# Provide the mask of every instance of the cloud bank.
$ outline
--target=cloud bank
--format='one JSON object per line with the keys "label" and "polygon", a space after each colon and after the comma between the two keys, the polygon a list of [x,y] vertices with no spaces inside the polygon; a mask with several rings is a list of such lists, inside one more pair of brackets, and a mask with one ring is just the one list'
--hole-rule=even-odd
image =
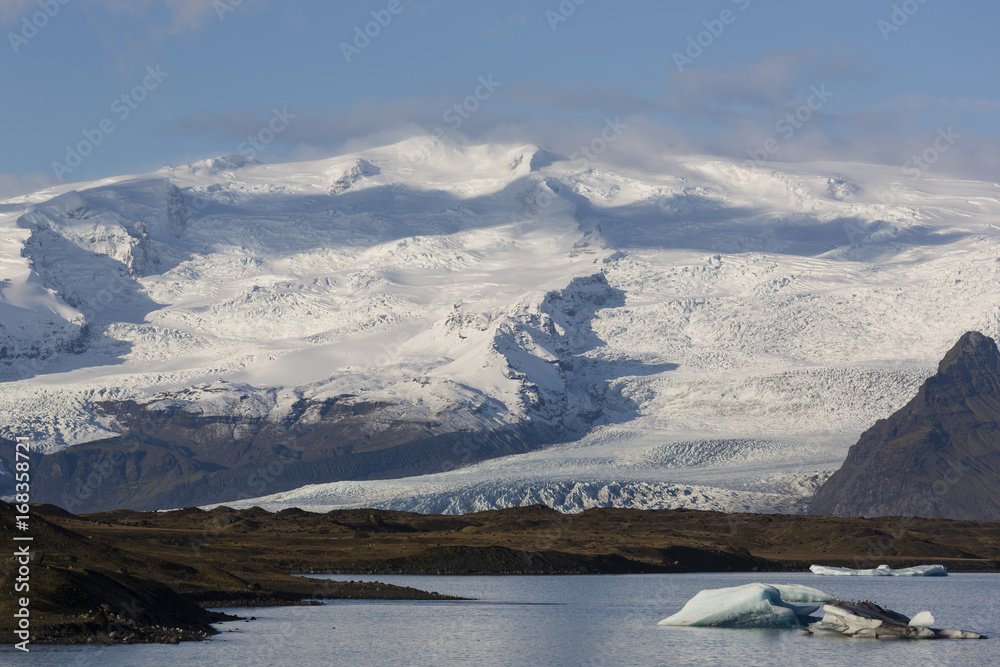
{"label": "cloud bank", "polygon": [[[503,141],[534,143],[567,155],[594,140],[606,123],[615,119],[630,126],[606,153],[609,160],[650,164],[671,153],[699,153],[757,162],[758,166],[777,161],[849,161],[905,166],[915,158],[936,153],[928,171],[994,180],[1000,168],[1000,136],[974,131],[977,121],[997,112],[1000,102],[977,99],[933,99],[915,95],[857,108],[854,89],[872,79],[872,74],[854,62],[824,58],[814,52],[780,51],[763,55],[755,61],[692,68],[666,76],[654,94],[638,95],[619,85],[544,81],[501,82],[494,93],[482,101],[475,99],[478,82],[470,80],[467,91],[384,101],[368,100],[336,109],[297,109],[298,118],[271,148],[287,157],[313,157],[401,140],[414,135],[439,133],[459,142]],[[187,136],[208,137],[237,144],[263,126],[269,111],[256,114],[201,113],[174,122],[169,131]],[[940,134],[945,132],[953,139],[942,152]]]}

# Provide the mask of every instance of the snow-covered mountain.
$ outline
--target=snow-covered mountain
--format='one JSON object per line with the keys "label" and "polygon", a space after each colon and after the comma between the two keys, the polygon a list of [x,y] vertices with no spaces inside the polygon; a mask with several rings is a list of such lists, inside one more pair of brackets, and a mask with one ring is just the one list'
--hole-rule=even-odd
{"label": "snow-covered mountain", "polygon": [[[251,471],[213,489],[215,503],[321,507],[372,505],[430,511],[457,511],[540,502],[571,510],[600,504],[794,510],[841,461],[861,431],[906,403],[946,350],[967,330],[1000,335],[1000,184],[933,177],[912,178],[897,168],[845,163],[749,165],[700,156],[664,157],[656,168],[628,168],[555,156],[534,146],[457,146],[418,137],[399,144],[313,162],[266,164],[231,155],[149,174],[58,187],[0,203],[0,407],[7,416],[0,437],[30,434],[44,453],[122,435],[187,446],[170,452],[163,471],[217,478],[219,469]],[[287,462],[253,478],[277,456],[273,441],[307,473],[290,474]],[[88,473],[82,467],[60,479],[70,488]]]}

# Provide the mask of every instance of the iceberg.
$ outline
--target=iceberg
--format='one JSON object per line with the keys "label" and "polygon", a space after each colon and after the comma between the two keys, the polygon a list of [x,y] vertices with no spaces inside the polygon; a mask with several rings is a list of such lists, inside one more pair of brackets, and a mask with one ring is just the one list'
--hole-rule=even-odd
{"label": "iceberg", "polygon": [[911,619],[897,612],[884,608],[873,602],[866,600],[858,602],[837,600],[823,605],[824,616],[822,620],[809,626],[813,630],[839,633],[847,636],[883,639],[929,639],[940,638],[963,639],[986,639],[984,635],[970,631],[939,629],[931,627],[936,621],[930,612],[924,611],[919,613]]}
{"label": "iceberg", "polygon": [[[817,589],[801,585],[783,585],[753,583],[735,587],[702,590],[689,600],[679,612],[660,621],[657,625],[729,628],[789,628],[809,626],[800,632],[811,635],[813,631],[836,633],[847,636],[881,639],[928,639],[941,638],[964,639],[986,639],[984,635],[975,632],[934,628],[936,621],[930,611],[922,611],[911,618],[867,600],[857,601],[841,600]],[[809,616],[821,608],[824,614],[819,622]]]}
{"label": "iceberg", "polygon": [[674,626],[700,626],[738,628],[790,628],[805,625],[805,619],[822,607],[823,603],[834,600],[834,596],[817,589],[801,585],[778,585],[758,583],[752,583],[740,586],[717,589],[702,590],[689,600],[679,612],[660,621],[657,625]]}
{"label": "iceberg", "polygon": [[873,569],[857,569],[827,566],[814,564],[810,566],[810,571],[819,575],[844,576],[947,576],[948,572],[944,566],[935,564],[929,565],[923,565],[898,569],[894,569],[885,564]]}

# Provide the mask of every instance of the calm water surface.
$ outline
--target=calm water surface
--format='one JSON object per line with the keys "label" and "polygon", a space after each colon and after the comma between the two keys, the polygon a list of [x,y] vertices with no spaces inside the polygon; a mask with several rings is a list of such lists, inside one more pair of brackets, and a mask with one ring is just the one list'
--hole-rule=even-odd
{"label": "calm water surface", "polygon": [[[170,646],[150,645],[102,647],[34,647],[30,655],[0,649],[0,664],[114,667],[120,665],[218,666],[227,665],[374,665],[664,665],[940,665],[973,666],[1000,665],[1000,574],[968,574],[937,578],[822,577],[806,573],[783,574],[737,574],[459,577],[455,576],[330,576],[324,578],[381,581],[477,599],[471,602],[337,601],[318,607],[284,607],[229,610],[258,620],[218,624],[223,633],[206,642]],[[655,623],[679,609],[698,590],[755,582],[807,584],[841,597],[873,600],[909,615],[927,609],[934,613],[940,627],[967,629],[990,635],[988,640],[883,641],[800,635],[794,630],[738,630],[658,627]]]}

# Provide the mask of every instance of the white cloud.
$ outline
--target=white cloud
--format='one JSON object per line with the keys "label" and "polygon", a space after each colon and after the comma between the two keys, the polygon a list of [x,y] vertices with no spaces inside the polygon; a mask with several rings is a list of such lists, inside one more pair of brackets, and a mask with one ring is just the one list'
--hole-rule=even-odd
{"label": "white cloud", "polygon": [[[568,156],[595,138],[608,119],[619,118],[631,125],[603,156],[610,161],[651,164],[671,153],[703,153],[745,160],[769,138],[779,139],[780,147],[768,160],[831,160],[869,162],[901,166],[933,142],[937,128],[953,124],[963,136],[934,166],[934,171],[995,180],[1000,156],[1000,136],[968,133],[951,117],[992,112],[996,103],[989,100],[901,98],[860,106],[850,99],[852,86],[870,73],[848,61],[824,59],[811,52],[776,52],[747,63],[698,67],[666,77],[661,89],[642,97],[617,84],[595,85],[587,82],[505,81],[494,97],[484,101],[456,129],[448,124],[446,112],[463,99],[463,93],[414,97],[390,101],[365,101],[335,109],[291,110],[299,116],[271,148],[288,157],[313,157],[390,143],[439,129],[454,141],[531,142]],[[263,125],[269,109],[257,114],[216,114],[204,112],[175,123],[172,130],[186,135],[225,139],[235,147]],[[808,120],[787,137],[788,125],[777,125],[786,115],[802,108],[816,87],[832,93],[829,103],[808,112]]]}

